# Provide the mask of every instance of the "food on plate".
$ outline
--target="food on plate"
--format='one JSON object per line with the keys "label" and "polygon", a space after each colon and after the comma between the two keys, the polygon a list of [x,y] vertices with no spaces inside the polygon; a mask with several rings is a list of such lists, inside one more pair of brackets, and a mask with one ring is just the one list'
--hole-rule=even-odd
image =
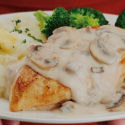
{"label": "food on plate", "polygon": [[123,10],[118,17],[115,23],[115,26],[117,26],[125,29],[125,20],[124,22],[125,18],[125,10]]}
{"label": "food on plate", "polygon": [[[27,42],[27,41],[36,42],[42,42],[40,41],[44,40],[42,36],[41,35],[40,30],[38,26],[38,22],[34,16],[32,14],[30,15],[26,13],[18,13],[20,14],[16,14],[12,16],[6,16],[1,20],[0,21],[0,29],[3,29],[7,31],[17,39],[17,41],[21,41],[24,42],[22,41],[26,39],[26,44]],[[30,19],[30,24],[29,22]],[[19,43],[21,42],[17,42]]]}
{"label": "food on plate", "polygon": [[5,88],[6,88],[5,83],[6,83],[5,76],[5,70],[4,66],[0,65],[0,98],[4,96]]}
{"label": "food on plate", "polygon": [[41,33],[45,34],[46,37],[50,37],[48,36],[52,35],[53,30],[59,27],[64,26],[68,26],[69,24],[69,18],[68,11],[61,7],[54,9],[52,14],[51,16],[42,11],[36,11],[34,14],[39,22],[40,22],[39,27],[40,25]]}
{"label": "food on plate", "polygon": [[[4,67],[6,63],[10,62],[12,58],[10,59],[8,55],[5,54],[9,54],[12,53],[13,49],[12,48],[15,43],[16,42],[17,42],[15,37],[10,34],[10,33],[3,29],[0,29],[0,97],[3,97],[4,92],[5,88],[5,81],[6,83],[5,78],[6,71]],[[15,58],[12,59],[15,60],[16,56]]]}
{"label": "food on plate", "polygon": [[68,11],[61,7],[54,9],[52,15],[49,15],[44,12],[40,10],[41,11],[36,11],[34,14],[34,15],[39,22],[39,26],[42,34],[44,37],[49,37],[55,29],[60,27],[63,26],[70,26],[76,28],[82,28],[88,26],[97,26],[104,25],[108,24],[108,22],[100,11],[90,8],[84,8],[86,7],[80,8],[74,8]]}
{"label": "food on plate", "polygon": [[103,14],[99,11],[91,8],[87,8],[83,7],[85,8],[71,8],[73,9],[69,10],[69,14],[70,26],[76,28],[82,28],[88,26],[99,26],[108,24],[108,22],[105,18]]}
{"label": "food on plate", "polygon": [[9,52],[13,49],[10,49],[14,46],[15,42],[17,42],[16,38],[13,36],[8,32],[3,29],[0,29],[0,48],[2,51],[0,52],[7,53],[11,53]]}
{"label": "food on plate", "polygon": [[[29,15],[24,13],[21,13],[16,15],[10,16],[11,17],[5,16],[4,18],[0,19],[0,72],[0,97],[3,97],[4,95],[5,90],[6,86],[6,76],[7,72],[6,71],[8,64],[21,60],[25,57],[27,49],[32,45],[35,45],[42,44],[36,40],[35,40],[27,35],[27,33],[33,34],[31,35],[34,36],[39,39],[42,39],[40,31],[38,26],[38,22],[37,21],[33,15]],[[12,30],[16,28],[15,27],[19,30],[23,31],[20,33]],[[30,24],[29,22],[30,19]]]}
{"label": "food on plate", "polygon": [[[66,101],[71,99],[71,90],[57,81],[46,77],[42,75],[41,75],[32,69],[28,66],[23,66],[25,67],[22,67],[21,71],[12,86],[12,88],[10,96],[10,110],[13,111],[17,111],[24,110],[32,108],[40,109],[40,107],[45,110],[49,109],[48,110],[53,108],[57,106],[57,104],[62,103]],[[45,106],[47,107],[44,107]]]}
{"label": "food on plate", "polygon": [[[61,113],[70,113],[79,114],[84,111],[89,112],[95,112],[96,108],[103,112],[118,111],[117,108],[122,106],[124,102],[125,84],[124,86],[125,68],[125,45],[124,41],[125,37],[125,31],[121,29],[114,26],[109,25],[105,25],[97,28],[88,27],[79,29],[74,28],[65,26],[55,29],[52,34],[44,44],[38,45],[34,45],[30,46],[25,57],[21,60],[10,64],[7,68],[7,73],[12,75],[7,75],[8,84],[7,89],[9,100],[10,110],[15,112],[25,110],[44,110],[57,111]],[[121,109],[124,110],[124,108]]]}
{"label": "food on plate", "polygon": [[[20,14],[14,15],[14,18],[5,18],[2,23],[0,19],[0,71],[0,96],[9,100],[10,111],[14,112],[30,110],[44,110],[44,112],[58,113],[62,114],[79,115],[81,116],[89,114],[102,113],[116,112],[125,110],[125,86],[124,82],[125,74],[125,32],[123,29],[110,25],[104,25],[109,23],[105,18],[102,13],[96,10],[88,8],[74,8],[68,11],[60,7],[53,10],[53,14],[49,15],[42,11],[36,11],[34,15]],[[5,26],[5,20],[7,21]]]}

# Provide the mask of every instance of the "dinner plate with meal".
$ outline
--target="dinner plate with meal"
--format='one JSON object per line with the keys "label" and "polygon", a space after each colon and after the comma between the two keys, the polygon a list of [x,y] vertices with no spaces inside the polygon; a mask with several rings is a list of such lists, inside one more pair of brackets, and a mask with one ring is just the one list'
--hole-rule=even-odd
{"label": "dinner plate with meal", "polygon": [[125,75],[125,33],[123,19],[125,16],[124,12],[119,15],[102,14],[100,11],[89,8],[73,8],[68,11],[61,7],[45,12],[41,10],[33,12],[29,12],[19,13],[0,15],[0,90],[0,118],[24,121],[44,123],[86,123],[90,122],[111,120],[125,118],[125,85],[124,81]]}

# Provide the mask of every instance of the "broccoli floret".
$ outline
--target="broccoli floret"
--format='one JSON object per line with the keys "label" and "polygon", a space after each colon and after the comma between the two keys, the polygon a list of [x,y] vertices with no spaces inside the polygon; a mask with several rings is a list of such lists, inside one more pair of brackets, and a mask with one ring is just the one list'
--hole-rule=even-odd
{"label": "broccoli floret", "polygon": [[40,23],[39,26],[41,30],[41,33],[45,34],[48,38],[51,34],[52,34],[53,30],[59,27],[64,26],[69,26],[69,16],[67,10],[63,9],[65,8],[60,7],[58,8],[57,8],[53,10],[53,14],[50,16],[49,15],[42,11],[37,11],[34,13],[34,17],[35,15],[37,19]]}
{"label": "broccoli floret", "polygon": [[70,25],[71,27],[80,28],[88,26],[98,26],[99,24],[99,20],[98,19],[94,19],[92,15],[90,16],[84,16],[80,14],[71,14],[70,17]]}
{"label": "broccoli floret", "polygon": [[108,22],[105,18],[103,14],[99,11],[95,10],[91,8],[87,8],[83,7],[85,8],[72,8],[69,12],[69,19],[70,25],[71,27],[80,28],[88,26],[93,26],[104,25],[108,24]]}
{"label": "broccoli floret", "polygon": [[46,22],[49,18],[51,16],[46,13],[40,10],[39,10],[35,12],[34,11],[34,15],[39,22],[39,25],[40,29],[43,29],[46,24]]}
{"label": "broccoli floret", "polygon": [[116,21],[115,26],[122,27],[120,28],[125,28],[125,10],[122,11],[122,12],[118,17]]}
{"label": "broccoli floret", "polygon": [[52,16],[49,17],[51,18],[48,18],[44,27],[41,31],[42,33],[46,34],[47,38],[48,37],[52,34],[53,30],[59,27],[64,26],[69,26],[69,16],[67,10],[63,9],[65,8],[60,7],[55,9],[54,8]]}
{"label": "broccoli floret", "polygon": [[57,8],[53,10],[53,14],[49,16],[49,15],[42,11],[36,11],[34,14],[39,22],[40,22],[39,26],[41,30],[41,33],[46,35],[46,37],[50,37],[48,36],[52,35],[53,30],[62,26],[70,26],[76,28],[80,28],[88,26],[95,26],[108,24],[108,22],[100,11],[95,10],[90,8],[74,8],[69,11],[68,11],[61,7],[60,7],[58,8]]}

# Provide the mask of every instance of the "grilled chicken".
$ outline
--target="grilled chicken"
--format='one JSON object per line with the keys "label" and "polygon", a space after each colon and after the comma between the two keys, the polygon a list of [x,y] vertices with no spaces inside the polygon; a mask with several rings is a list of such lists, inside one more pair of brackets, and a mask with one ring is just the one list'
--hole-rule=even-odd
{"label": "grilled chicken", "polygon": [[95,29],[89,27],[80,29],[76,29],[69,27],[63,27],[59,28],[54,31],[52,36],[50,36],[45,44],[31,46],[28,51],[27,60],[19,71],[18,75],[16,76],[11,88],[10,99],[10,110],[13,111],[27,110],[35,107],[39,109],[43,109],[46,107],[52,107],[67,100],[73,100],[77,103],[84,106],[92,104],[93,105],[104,104],[107,109],[113,108],[113,104],[117,104],[118,101],[123,97],[124,93],[124,89],[123,82],[125,75],[125,31],[119,28],[112,26],[108,25],[106,26],[102,26]]}
{"label": "grilled chicken", "polygon": [[23,66],[21,70],[19,75],[12,86],[10,101],[10,110],[14,112],[23,110],[27,110],[32,108],[39,109],[50,109],[55,107],[59,103],[61,103],[71,99],[71,89],[66,87],[57,81],[46,77],[36,72],[31,68],[28,66]]}

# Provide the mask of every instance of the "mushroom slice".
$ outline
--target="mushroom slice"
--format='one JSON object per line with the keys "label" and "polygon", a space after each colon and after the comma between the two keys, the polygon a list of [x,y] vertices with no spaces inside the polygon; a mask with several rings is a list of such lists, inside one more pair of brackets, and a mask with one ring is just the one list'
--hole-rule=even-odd
{"label": "mushroom slice", "polygon": [[77,44],[72,40],[68,39],[64,41],[60,46],[61,49],[68,49],[72,48]]}
{"label": "mushroom slice", "polygon": [[91,67],[91,72],[96,73],[100,73],[104,72],[104,68],[102,67]]}
{"label": "mushroom slice", "polygon": [[74,75],[79,72],[82,66],[82,62],[79,61],[78,63],[78,60],[75,60],[73,59],[69,62],[68,62],[64,68],[64,70],[67,74],[72,75]]}
{"label": "mushroom slice", "polygon": [[55,30],[54,31],[52,36],[48,38],[48,42],[50,43],[54,43],[55,45],[56,46],[61,49],[71,49],[77,46],[75,45],[78,44],[81,39],[80,38],[81,36],[78,31],[74,28],[64,26],[64,27],[59,28]]}
{"label": "mushroom slice", "polygon": [[[60,37],[62,38],[58,41],[59,45],[59,48],[64,49],[70,49],[74,48],[81,42],[82,38],[79,32],[77,31],[72,31],[72,33],[70,33],[66,36],[68,37]],[[74,33],[73,34],[73,32],[74,32]],[[74,34],[75,34],[75,35],[74,36]]]}
{"label": "mushroom slice", "polygon": [[71,32],[72,30],[76,30],[76,29],[71,27],[65,26],[58,28],[53,31],[53,35],[54,34],[65,32]]}
{"label": "mushroom slice", "polygon": [[31,58],[31,61],[35,64],[40,68],[44,70],[48,70],[56,66],[57,65],[57,61],[56,58],[52,57],[54,58],[41,58],[41,60],[37,60],[36,62],[35,58]]}
{"label": "mushroom slice", "polygon": [[124,103],[125,101],[125,95],[121,95],[121,98],[116,102],[112,104],[107,106],[107,109],[112,112],[113,111],[118,111],[120,108],[121,107],[125,105]]}
{"label": "mushroom slice", "polygon": [[48,70],[56,66],[57,64],[57,58],[54,54],[53,49],[38,45],[34,46],[32,46],[29,51],[28,57],[31,61],[33,63],[39,67],[40,68],[44,70]]}
{"label": "mushroom slice", "polygon": [[66,101],[68,102],[63,103],[61,109],[60,107],[60,111],[64,112],[65,113],[72,112],[73,111],[75,107],[75,103],[71,101]]}
{"label": "mushroom slice", "polygon": [[105,25],[101,26],[101,27],[97,29],[97,35],[99,35],[99,36],[105,32],[110,33],[112,33],[116,35],[123,36],[124,36],[125,32],[125,30],[119,27],[118,27],[111,25]]}
{"label": "mushroom slice", "polygon": [[95,41],[90,43],[90,51],[92,55],[94,58],[102,63],[107,64],[111,64],[115,62],[113,61],[115,61],[117,56],[116,55],[114,52],[110,51],[108,51],[110,50],[106,48],[104,44],[106,42],[102,39],[99,39]]}

